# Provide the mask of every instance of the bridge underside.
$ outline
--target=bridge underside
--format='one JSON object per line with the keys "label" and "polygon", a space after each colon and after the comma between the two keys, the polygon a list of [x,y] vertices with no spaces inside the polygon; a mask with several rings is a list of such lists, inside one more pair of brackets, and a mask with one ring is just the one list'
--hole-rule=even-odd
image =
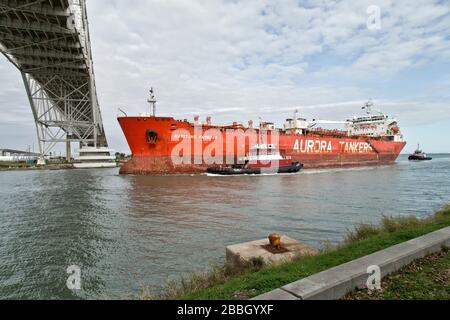
{"label": "bridge underside", "polygon": [[20,70],[36,124],[41,155],[49,155],[56,144],[62,142],[76,142],[84,146],[106,147],[107,143],[96,93],[94,71],[90,47],[89,30],[85,0],[0,0],[0,51]]}

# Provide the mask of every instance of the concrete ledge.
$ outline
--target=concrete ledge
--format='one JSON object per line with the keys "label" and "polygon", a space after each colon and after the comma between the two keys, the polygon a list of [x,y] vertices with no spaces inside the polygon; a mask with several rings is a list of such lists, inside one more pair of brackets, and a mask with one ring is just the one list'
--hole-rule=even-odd
{"label": "concrete ledge", "polygon": [[314,249],[293,239],[286,236],[282,236],[283,247],[287,251],[282,253],[272,253],[266,250],[264,246],[270,245],[269,239],[265,239],[239,244],[228,246],[226,249],[226,259],[228,263],[238,267],[250,264],[256,259],[262,259],[263,265],[276,265],[291,261],[305,256],[316,255],[318,252]]}
{"label": "concrete ledge", "polygon": [[269,301],[270,300],[300,300],[299,298],[281,289],[277,289],[265,294],[264,294],[252,299],[253,300]]}
{"label": "concrete ledge", "polygon": [[371,266],[379,266],[381,270],[381,275],[383,278],[416,260],[424,257],[430,254],[441,251],[443,247],[450,247],[450,227],[448,227],[423,236],[358,259],[319,273],[287,285],[281,288],[255,298],[253,300],[290,300],[294,299],[309,300],[336,300],[341,298],[358,288],[365,288],[369,275],[366,270]]}

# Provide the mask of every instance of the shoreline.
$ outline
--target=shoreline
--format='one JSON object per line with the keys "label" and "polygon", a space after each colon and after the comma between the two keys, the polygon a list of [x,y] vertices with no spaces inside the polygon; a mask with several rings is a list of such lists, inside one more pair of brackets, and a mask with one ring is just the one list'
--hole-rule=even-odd
{"label": "shoreline", "polygon": [[[299,173],[285,174],[272,174],[250,175],[235,175],[239,177],[263,176],[279,176],[300,175],[303,173],[308,173],[316,171],[322,171],[327,172],[327,170],[342,170],[342,171],[358,169],[362,170],[367,169],[385,168],[395,166],[400,163],[396,160],[395,162],[384,164],[375,164],[369,165],[365,164],[357,165],[332,166],[310,167],[303,168]],[[71,170],[76,169],[70,164],[59,164],[57,165],[48,165],[40,167],[2,167],[0,164],[0,172],[17,171],[48,171]],[[204,172],[182,173],[136,173],[120,173],[120,175],[125,176],[146,177],[144,176],[159,177],[193,177],[197,176],[218,177],[224,177],[226,176],[214,175]],[[429,155],[450,155],[450,153],[437,153]],[[120,170],[125,163],[121,162],[121,164],[116,167]],[[408,154],[401,154],[404,156]],[[234,177],[233,175],[228,177]]]}
{"label": "shoreline", "polygon": [[248,266],[238,271],[227,264],[215,266],[210,270],[194,273],[190,277],[169,282],[162,292],[156,293],[144,288],[137,295],[137,299],[149,300],[247,300],[264,294],[289,284],[329,269],[391,247],[426,235],[450,226],[450,204],[430,217],[423,219],[419,219],[415,217],[384,217],[380,226],[363,224],[350,231],[345,239],[340,245],[333,247],[326,246],[321,249],[319,255],[306,257],[298,260],[273,267]]}
{"label": "shoreline", "polygon": [[67,170],[71,170],[76,169],[71,165],[56,165],[54,166],[50,166],[30,167],[0,167],[0,172],[23,171],[54,171]]}
{"label": "shoreline", "polygon": [[[0,172],[12,172],[16,171],[20,172],[29,171],[53,171],[74,170],[84,170],[89,169],[87,170],[98,169],[112,169],[115,167],[109,168],[75,168],[73,164],[56,164],[54,165],[37,166],[27,167],[1,167],[0,165]],[[114,168],[119,168],[119,166],[118,166]]]}

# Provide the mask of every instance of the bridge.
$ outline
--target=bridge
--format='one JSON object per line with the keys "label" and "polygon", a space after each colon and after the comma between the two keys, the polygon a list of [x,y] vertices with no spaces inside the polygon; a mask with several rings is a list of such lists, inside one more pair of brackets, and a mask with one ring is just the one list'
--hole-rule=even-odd
{"label": "bridge", "polygon": [[49,155],[58,143],[66,143],[67,156],[70,160],[71,143],[79,143],[81,147],[108,147],[97,97],[86,7],[86,0],[0,0],[0,52],[20,71],[35,121],[39,145],[39,151],[42,157]]}

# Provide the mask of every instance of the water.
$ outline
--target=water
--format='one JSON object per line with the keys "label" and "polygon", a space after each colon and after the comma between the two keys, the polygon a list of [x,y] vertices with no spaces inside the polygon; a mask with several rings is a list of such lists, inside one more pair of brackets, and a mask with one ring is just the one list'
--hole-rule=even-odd
{"label": "water", "polygon": [[[450,155],[436,155],[433,162],[410,163],[403,156],[396,165],[372,168],[312,170],[295,175],[273,176],[226,177],[191,176],[160,177],[119,176],[117,169],[107,170],[0,172],[0,298],[54,299],[58,298],[105,299],[126,299],[146,285],[156,290],[169,278],[176,278],[183,274],[206,268],[213,262],[223,261],[225,245],[263,238],[275,231],[283,233],[316,247],[326,242],[336,243],[342,240],[347,230],[360,223],[378,223],[383,215],[413,215],[425,217],[450,202]],[[72,294],[66,287],[66,268],[72,265],[80,266],[82,273],[82,290]]]}

